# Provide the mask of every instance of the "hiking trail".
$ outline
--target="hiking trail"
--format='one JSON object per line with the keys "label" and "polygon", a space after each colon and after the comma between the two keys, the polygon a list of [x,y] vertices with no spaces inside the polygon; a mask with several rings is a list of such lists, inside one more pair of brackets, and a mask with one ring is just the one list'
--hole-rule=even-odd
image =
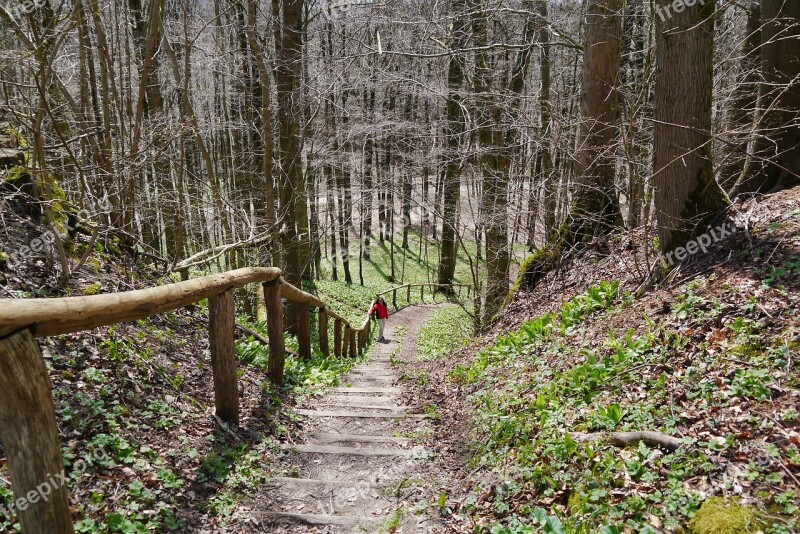
{"label": "hiking trail", "polygon": [[419,445],[419,438],[428,435],[431,423],[425,415],[412,410],[404,400],[406,392],[396,363],[416,361],[416,343],[420,330],[433,313],[435,306],[416,306],[403,309],[391,315],[386,327],[386,343],[374,343],[367,361],[355,367],[343,378],[339,387],[330,388],[324,395],[308,398],[295,412],[306,420],[302,442],[282,445],[291,452],[286,459],[286,471],[292,476],[276,478],[269,483],[264,494],[252,499],[247,505],[260,529],[268,528],[270,532],[292,532],[337,533],[393,531],[393,527],[406,532],[431,532],[435,521],[420,510],[417,498],[421,493],[420,483],[434,453]]}

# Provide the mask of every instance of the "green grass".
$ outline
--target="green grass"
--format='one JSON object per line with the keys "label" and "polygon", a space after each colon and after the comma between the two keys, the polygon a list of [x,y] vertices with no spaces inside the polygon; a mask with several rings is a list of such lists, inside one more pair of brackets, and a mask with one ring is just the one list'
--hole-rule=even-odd
{"label": "green grass", "polygon": [[473,321],[471,316],[462,308],[458,306],[448,306],[436,311],[422,328],[418,337],[418,356],[420,360],[436,359],[447,355],[454,351],[467,345],[470,341],[473,330]]}
{"label": "green grass", "polygon": [[[409,249],[402,249],[402,235],[396,235],[394,242],[395,270],[392,278],[390,244],[388,240],[381,244],[374,239],[371,248],[370,260],[362,260],[364,285],[360,285],[358,243],[353,243],[350,248],[350,266],[353,283],[349,285],[344,282],[345,277],[341,260],[337,263],[339,281],[331,281],[332,265],[329,259],[323,257],[319,279],[304,286],[305,290],[316,293],[336,311],[352,321],[363,321],[367,307],[376,293],[404,284],[436,283],[438,279],[439,251],[439,241],[423,238],[419,232],[412,230],[409,234]],[[465,241],[466,253],[463,246],[458,249],[454,283],[472,285],[473,281],[469,257],[473,258],[473,263],[481,280],[485,280],[485,263],[474,260],[477,250],[474,241]],[[398,292],[397,299],[398,307],[421,302],[419,288],[414,288],[409,299],[405,291]],[[515,245],[512,249],[513,264],[517,267],[525,254],[525,246]],[[424,297],[427,304],[433,301],[430,290],[426,288]],[[435,301],[440,302],[445,300],[440,294]],[[461,299],[468,300],[464,292]],[[391,307],[391,298],[386,298]]]}

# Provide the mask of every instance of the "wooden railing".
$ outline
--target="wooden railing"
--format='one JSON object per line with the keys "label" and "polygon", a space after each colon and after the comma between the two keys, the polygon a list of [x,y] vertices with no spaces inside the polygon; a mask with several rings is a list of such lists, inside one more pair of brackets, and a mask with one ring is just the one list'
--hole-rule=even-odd
{"label": "wooden railing", "polygon": [[[355,326],[342,316],[328,309],[322,300],[285,282],[278,268],[248,268],[157,287],[113,294],[47,299],[0,299],[0,434],[13,481],[13,493],[18,502],[31,505],[15,507],[24,533],[73,533],[67,488],[65,484],[49,485],[64,471],[50,382],[43,358],[35,338],[65,334],[149,317],[184,307],[204,299],[209,298],[209,333],[216,413],[220,419],[233,423],[239,423],[239,398],[234,334],[235,320],[233,290],[254,283],[262,283],[266,303],[269,351],[269,376],[278,385],[283,384],[285,359],[283,297],[297,304],[297,337],[300,357],[311,357],[311,341],[309,322],[309,307],[319,308],[320,351],[329,356],[328,321],[333,318],[333,353],[338,357],[362,354],[369,341],[371,323],[368,316],[362,324]],[[45,484],[49,484],[47,499],[33,499]]]}

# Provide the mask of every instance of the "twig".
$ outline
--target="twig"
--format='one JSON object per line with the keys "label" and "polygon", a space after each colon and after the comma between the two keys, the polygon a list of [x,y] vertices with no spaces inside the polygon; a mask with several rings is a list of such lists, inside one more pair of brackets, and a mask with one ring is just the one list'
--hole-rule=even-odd
{"label": "twig", "polygon": [[755,209],[758,203],[754,200],[752,205],[748,211],[744,221],[744,231],[748,241],[749,245],[750,254],[752,255],[754,246],[753,247],[753,242],[752,237],[749,231],[750,218]]}
{"label": "twig", "polygon": [[684,445],[683,441],[676,437],[653,431],[638,431],[636,432],[610,432],[588,433],[572,433],[570,434],[574,441],[578,442],[597,441],[599,440],[606,441],[610,444],[617,447],[622,447],[643,442],[647,445],[653,447],[661,447],[671,451],[676,450]]}
{"label": "twig", "polygon": [[232,430],[228,424],[221,420],[221,418],[215,413],[211,413],[212,416],[216,421],[218,425],[234,438],[238,440],[239,436]]}

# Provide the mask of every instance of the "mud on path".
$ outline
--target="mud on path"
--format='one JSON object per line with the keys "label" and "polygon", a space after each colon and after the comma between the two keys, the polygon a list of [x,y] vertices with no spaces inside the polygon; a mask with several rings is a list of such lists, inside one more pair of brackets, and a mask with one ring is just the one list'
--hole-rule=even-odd
{"label": "mud on path", "polygon": [[312,533],[439,532],[434,513],[428,513],[428,504],[421,499],[424,485],[431,482],[433,452],[420,445],[430,433],[432,423],[427,416],[404,405],[403,397],[409,393],[397,364],[416,361],[417,340],[420,330],[434,312],[435,306],[417,306],[401,310],[391,316],[386,327],[387,342],[374,344],[368,361],[356,367],[342,380],[341,385],[307,401],[295,411],[304,419],[303,441],[284,445],[288,453],[283,471],[291,476],[273,479],[260,495],[245,503],[253,532]]}

